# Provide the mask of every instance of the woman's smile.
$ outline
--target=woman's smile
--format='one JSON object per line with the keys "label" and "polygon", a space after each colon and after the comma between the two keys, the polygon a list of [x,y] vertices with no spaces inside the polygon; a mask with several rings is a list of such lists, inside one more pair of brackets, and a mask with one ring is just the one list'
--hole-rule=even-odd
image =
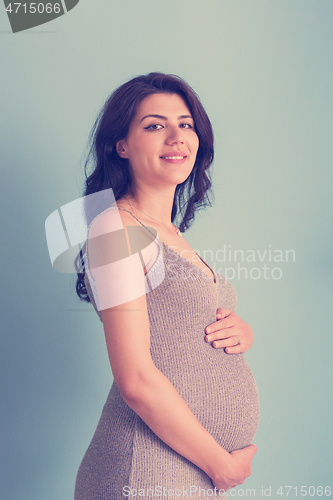
{"label": "woman's smile", "polygon": [[181,164],[185,162],[187,158],[187,154],[185,152],[181,151],[174,151],[160,157],[161,159],[170,163],[179,164]]}

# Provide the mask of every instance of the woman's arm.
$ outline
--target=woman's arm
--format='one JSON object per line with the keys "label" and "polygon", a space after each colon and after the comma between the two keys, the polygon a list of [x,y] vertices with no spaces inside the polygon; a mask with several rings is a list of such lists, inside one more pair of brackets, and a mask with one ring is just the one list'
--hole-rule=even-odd
{"label": "woman's arm", "polygon": [[231,455],[223,449],[200,423],[189,408],[171,383],[154,365],[150,355],[149,342],[149,327],[146,303],[146,297],[143,296],[128,303],[102,312],[106,341],[111,365],[115,381],[125,402],[134,410],[159,438],[176,451],[205,471],[213,481],[215,486],[226,490],[241,483],[250,475],[251,467],[251,460],[256,450],[254,444]]}
{"label": "woman's arm", "polygon": [[[157,436],[173,449],[205,471],[217,487],[227,489],[243,482],[250,473],[251,467],[251,460],[256,450],[254,445],[230,454],[219,445],[197,419],[171,383],[153,363],[150,353],[150,334],[146,298],[144,294],[137,298],[103,310],[102,316],[108,352],[114,379],[125,402],[135,411]],[[97,286],[101,290],[107,291],[105,283],[108,279],[107,265],[102,272],[92,271],[93,276],[99,276]],[[98,225],[110,223],[106,214],[92,229],[90,237],[103,232]],[[121,218],[124,226],[134,225],[130,215],[122,213]],[[135,281],[125,286],[140,289],[140,285]]]}

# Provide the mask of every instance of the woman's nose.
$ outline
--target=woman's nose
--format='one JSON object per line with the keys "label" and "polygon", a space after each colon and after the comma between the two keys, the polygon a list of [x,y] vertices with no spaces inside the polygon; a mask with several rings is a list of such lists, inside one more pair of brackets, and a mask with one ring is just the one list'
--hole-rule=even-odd
{"label": "woman's nose", "polygon": [[169,144],[179,143],[183,143],[184,141],[184,139],[183,130],[181,129],[177,126],[178,127],[170,127],[168,131],[169,132],[167,136],[166,142]]}

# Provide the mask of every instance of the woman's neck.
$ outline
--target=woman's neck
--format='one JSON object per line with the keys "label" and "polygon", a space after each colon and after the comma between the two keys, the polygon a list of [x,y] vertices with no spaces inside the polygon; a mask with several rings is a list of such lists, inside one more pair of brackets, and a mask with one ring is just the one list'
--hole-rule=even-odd
{"label": "woman's neck", "polygon": [[171,223],[171,215],[174,199],[175,187],[168,190],[144,189],[136,189],[135,193],[132,194],[128,193],[123,199],[143,213],[169,227]]}

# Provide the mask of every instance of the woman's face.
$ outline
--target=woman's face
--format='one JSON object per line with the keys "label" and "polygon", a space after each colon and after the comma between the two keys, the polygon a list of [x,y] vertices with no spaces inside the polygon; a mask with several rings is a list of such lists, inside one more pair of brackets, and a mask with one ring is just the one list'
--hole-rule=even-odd
{"label": "woman's face", "polygon": [[134,118],[131,123],[127,137],[117,143],[117,151],[120,156],[129,160],[132,173],[136,186],[147,184],[156,188],[173,187],[185,181],[193,169],[199,145],[199,140],[195,130],[195,124],[190,112],[183,98],[176,94],[167,94],[162,93],[150,95],[141,102]]}

